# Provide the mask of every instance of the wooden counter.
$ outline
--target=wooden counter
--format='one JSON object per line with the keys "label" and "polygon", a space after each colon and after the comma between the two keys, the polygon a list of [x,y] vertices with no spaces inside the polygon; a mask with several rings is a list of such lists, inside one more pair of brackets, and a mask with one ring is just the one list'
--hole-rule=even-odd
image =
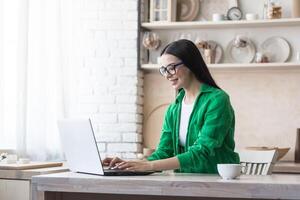
{"label": "wooden counter", "polygon": [[63,167],[59,167],[41,168],[36,169],[18,170],[0,170],[0,179],[9,179],[26,180],[31,180],[32,176],[40,175],[45,174],[56,173],[69,171],[68,170],[67,168],[62,166]]}
{"label": "wooden counter", "polygon": [[291,162],[287,161],[284,161],[276,163],[273,169],[273,173],[295,173],[300,174],[300,163]]}
{"label": "wooden counter", "polygon": [[234,180],[223,180],[217,175],[193,174],[158,173],[146,176],[108,177],[67,172],[65,173],[53,174],[37,176],[32,178],[33,194],[33,200],[54,199],[58,200],[77,199],[83,200],[86,199],[92,200],[99,199],[148,199],[154,200],[161,199],[199,199],[230,199],[234,198],[245,199],[300,199],[300,175],[296,174],[275,174],[268,176],[249,176],[243,175]]}

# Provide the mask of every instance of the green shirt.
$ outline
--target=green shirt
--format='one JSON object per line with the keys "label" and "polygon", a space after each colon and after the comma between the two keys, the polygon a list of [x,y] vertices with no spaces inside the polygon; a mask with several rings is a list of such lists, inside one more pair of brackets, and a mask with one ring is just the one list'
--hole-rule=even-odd
{"label": "green shirt", "polygon": [[156,150],[148,159],[149,161],[169,158],[175,156],[178,158],[180,165],[180,169],[175,172],[198,173],[217,173],[217,163],[239,163],[239,158],[238,154],[234,152],[235,143],[234,142],[234,131],[235,121],[234,112],[230,102],[229,97],[223,90],[210,86],[206,84],[202,84],[199,95],[197,97],[194,104],[193,110],[190,116],[189,121],[186,141],[186,145],[182,148],[179,144],[179,131],[181,108],[181,104],[185,94],[184,90],[181,90],[177,96],[175,102],[170,105],[166,111],[159,145]]}

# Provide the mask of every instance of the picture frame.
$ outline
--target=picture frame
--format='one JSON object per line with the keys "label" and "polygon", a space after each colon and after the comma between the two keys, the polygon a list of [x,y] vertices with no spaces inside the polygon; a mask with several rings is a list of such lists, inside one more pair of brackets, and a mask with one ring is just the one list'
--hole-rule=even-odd
{"label": "picture frame", "polygon": [[150,0],[150,17],[149,21],[152,22],[169,22],[176,21],[176,14],[177,0]]}

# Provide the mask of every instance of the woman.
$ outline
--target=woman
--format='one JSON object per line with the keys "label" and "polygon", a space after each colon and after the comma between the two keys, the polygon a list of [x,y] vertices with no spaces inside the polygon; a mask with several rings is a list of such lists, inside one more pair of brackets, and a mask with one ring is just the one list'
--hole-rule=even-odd
{"label": "woman", "polygon": [[193,42],[185,39],[173,42],[165,47],[161,54],[161,64],[160,73],[170,82],[174,89],[179,90],[176,100],[168,108],[165,115],[160,142],[155,152],[145,161],[125,161],[118,158],[106,158],[102,163],[114,168],[141,171],[150,170],[156,171],[173,169],[177,172],[198,173],[217,173],[217,163],[239,163],[239,158],[238,154],[234,152],[234,129],[235,121],[234,112],[230,103],[229,96],[222,90],[217,85],[213,79],[198,49]]}

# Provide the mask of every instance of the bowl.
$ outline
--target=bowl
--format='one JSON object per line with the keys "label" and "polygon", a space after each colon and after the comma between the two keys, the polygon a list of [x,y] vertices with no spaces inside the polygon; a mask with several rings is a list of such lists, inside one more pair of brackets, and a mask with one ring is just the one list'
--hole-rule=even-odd
{"label": "bowl", "polygon": [[237,177],[241,175],[242,167],[242,165],[238,164],[217,164],[217,169],[219,174],[222,178],[226,180],[235,179]]}
{"label": "bowl", "polygon": [[283,148],[275,147],[266,147],[264,146],[258,147],[252,146],[254,147],[246,147],[246,149],[251,150],[264,151],[273,150],[277,150],[278,155],[277,160],[277,161],[281,159],[281,158],[285,156],[290,149],[290,147]]}

